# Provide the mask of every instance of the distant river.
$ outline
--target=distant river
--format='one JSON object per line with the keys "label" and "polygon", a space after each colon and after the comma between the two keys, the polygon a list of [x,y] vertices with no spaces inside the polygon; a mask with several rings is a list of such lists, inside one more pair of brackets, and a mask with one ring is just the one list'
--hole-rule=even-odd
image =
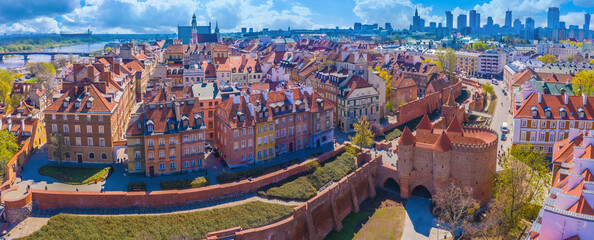
{"label": "distant river", "polygon": [[[41,51],[54,52],[88,52],[88,53],[104,48],[104,46],[111,42],[99,42],[97,43],[88,43],[76,45],[58,47],[56,48],[44,49]],[[3,62],[0,62],[0,68],[8,69],[21,67],[25,65],[24,63],[23,56],[14,56],[9,58],[5,57]],[[47,55],[29,55],[29,62],[48,62],[51,60],[51,56]]]}

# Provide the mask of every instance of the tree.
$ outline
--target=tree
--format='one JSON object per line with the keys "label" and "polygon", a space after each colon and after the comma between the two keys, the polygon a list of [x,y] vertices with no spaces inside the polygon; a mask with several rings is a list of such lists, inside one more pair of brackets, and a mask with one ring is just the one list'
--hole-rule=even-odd
{"label": "tree", "polygon": [[57,133],[53,133],[50,135],[51,147],[52,151],[53,149],[53,156],[58,159],[60,164],[62,163],[66,156],[65,156],[69,149],[68,145],[65,144],[64,138],[61,134]]}
{"label": "tree", "polygon": [[112,49],[111,47],[106,47],[104,50],[105,53],[109,53]]}
{"label": "tree", "polygon": [[578,73],[574,76],[573,83],[573,90],[572,90],[575,95],[582,95],[582,93],[584,93],[589,96],[594,96],[594,70],[591,70],[587,71],[582,71]]}
{"label": "tree", "polygon": [[38,81],[31,86],[32,90],[39,90],[42,94],[40,97],[40,105],[46,105],[42,103],[53,101],[52,100],[53,95],[52,92],[52,88],[50,82],[55,77],[56,71],[54,65],[46,62],[42,62],[38,63],[33,63],[28,66],[29,71],[36,77],[37,77]]}
{"label": "tree", "polygon": [[482,84],[481,86],[483,89],[485,93],[489,93],[492,97],[492,99],[494,95],[495,97],[495,93],[494,88],[491,84],[487,82],[486,84]]}
{"label": "tree", "polygon": [[14,81],[14,74],[10,71],[3,69],[0,68],[0,102],[7,102],[11,99],[9,95],[12,89],[12,85]]}
{"label": "tree", "polygon": [[390,102],[387,102],[386,104],[386,108],[390,113],[392,111],[394,107],[393,106]]}
{"label": "tree", "polygon": [[591,60],[590,63],[593,64],[594,64],[594,60]]}
{"label": "tree", "polygon": [[565,60],[569,62],[573,62],[574,60],[574,55],[573,54],[569,54],[571,55]]}
{"label": "tree", "polygon": [[488,233],[504,239],[510,239],[515,238],[521,235],[525,228],[524,220],[533,221],[538,215],[540,209],[540,205],[545,199],[551,184],[551,174],[548,168],[549,163],[545,158],[545,154],[541,151],[537,151],[529,145],[514,145],[506,156],[502,158],[501,165],[501,171],[497,173],[494,188],[494,197],[487,212],[486,217],[475,229],[481,229],[476,232]]}
{"label": "tree", "polygon": [[387,100],[391,99],[390,91],[390,87],[391,83],[392,75],[388,74],[387,71],[382,70],[379,66],[376,66],[374,70],[376,72],[378,72],[378,76],[384,80],[385,84],[385,90],[386,98]]}
{"label": "tree", "polygon": [[0,175],[3,176],[6,172],[6,166],[18,151],[19,149],[16,136],[7,130],[3,130],[5,131],[0,131]]}
{"label": "tree", "polygon": [[359,118],[358,117],[358,122],[354,124],[354,126],[356,134],[355,136],[351,138],[351,142],[355,145],[359,147],[357,151],[357,153],[359,153],[363,147],[370,147],[374,142],[373,137],[374,139],[374,134],[371,132],[370,125],[369,121],[367,120],[367,116],[363,116]]}
{"label": "tree", "polygon": [[[433,199],[435,206],[433,212],[439,222],[444,226],[445,230],[449,231],[455,239],[457,230],[465,223],[480,206],[477,201],[472,198],[472,189],[469,187],[462,189],[454,185],[454,183],[450,183],[449,187],[436,189],[436,193]],[[460,237],[462,237],[463,233]]]}
{"label": "tree", "polygon": [[548,54],[537,57],[537,59],[546,64],[553,63],[558,61],[558,59],[553,55]]}
{"label": "tree", "polygon": [[443,73],[444,72],[448,77],[448,79],[452,80],[453,75],[457,68],[457,59],[455,51],[452,49],[447,49],[445,50],[437,51],[437,65]]}

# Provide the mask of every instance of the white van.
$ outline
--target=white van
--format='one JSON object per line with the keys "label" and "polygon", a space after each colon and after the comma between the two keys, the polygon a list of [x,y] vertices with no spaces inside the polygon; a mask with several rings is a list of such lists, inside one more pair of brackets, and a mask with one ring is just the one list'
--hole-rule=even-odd
{"label": "white van", "polygon": [[504,133],[508,133],[509,129],[508,128],[508,124],[507,122],[503,122],[502,124],[501,131]]}

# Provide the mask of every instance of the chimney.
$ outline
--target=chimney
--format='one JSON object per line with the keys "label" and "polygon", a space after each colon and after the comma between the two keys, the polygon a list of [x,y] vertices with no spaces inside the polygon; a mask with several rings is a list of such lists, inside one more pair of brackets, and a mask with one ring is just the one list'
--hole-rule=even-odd
{"label": "chimney", "polygon": [[584,93],[582,93],[583,103],[584,108],[586,105],[587,107],[587,103],[588,99],[586,94]]}
{"label": "chimney", "polygon": [[23,117],[21,120],[21,134],[24,133],[25,129],[25,120]]}
{"label": "chimney", "polygon": [[569,96],[565,91],[564,96],[564,104],[567,105],[569,104]]}
{"label": "chimney", "polygon": [[542,102],[542,93],[539,92],[538,95],[538,103],[541,104]]}

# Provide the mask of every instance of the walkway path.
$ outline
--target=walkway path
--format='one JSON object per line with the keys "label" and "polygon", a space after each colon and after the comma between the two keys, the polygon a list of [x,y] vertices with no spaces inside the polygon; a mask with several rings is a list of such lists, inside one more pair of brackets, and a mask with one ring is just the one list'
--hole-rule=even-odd
{"label": "walkway path", "polygon": [[254,201],[258,201],[292,206],[296,206],[304,203],[297,201],[286,201],[275,199],[262,198],[254,194],[250,194],[237,198],[206,202],[199,202],[173,207],[149,208],[129,208],[107,209],[53,209],[39,210],[32,213],[30,217],[17,224],[9,226],[8,234],[4,237],[7,239],[14,239],[24,237],[29,235],[36,231],[40,230],[48,221],[51,217],[61,213],[88,216],[121,216],[144,215],[154,215],[167,214],[184,213],[207,210],[217,208],[222,208],[234,206]]}
{"label": "walkway path", "polygon": [[407,200],[405,207],[406,212],[404,232],[401,239],[406,240],[413,239],[417,240],[428,239],[443,239],[444,234],[450,236],[446,231],[439,229],[434,217],[429,210],[430,200],[425,198],[413,197]]}

